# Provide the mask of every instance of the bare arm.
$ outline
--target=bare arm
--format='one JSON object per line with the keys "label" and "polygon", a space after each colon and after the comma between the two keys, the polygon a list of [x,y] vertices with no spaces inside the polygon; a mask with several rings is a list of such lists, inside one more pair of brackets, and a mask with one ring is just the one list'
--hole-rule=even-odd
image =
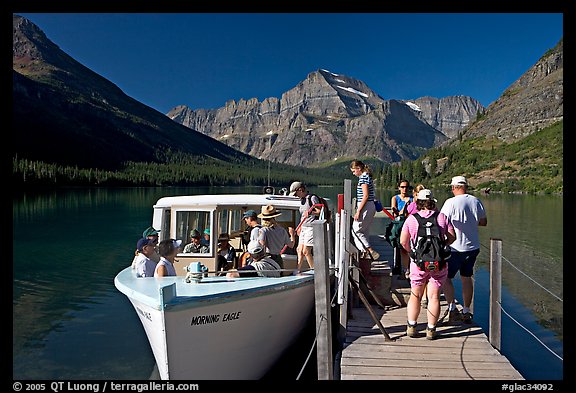
{"label": "bare arm", "polygon": [[391,204],[392,210],[394,215],[398,215],[399,213],[398,211],[396,198],[394,195],[391,199]]}
{"label": "bare arm", "polygon": [[405,250],[409,252],[410,250],[410,235],[408,231],[402,231],[400,237],[400,243]]}
{"label": "bare arm", "polygon": [[165,267],[166,266],[160,265],[156,267],[156,272],[159,277],[163,277],[167,275],[167,271]]}
{"label": "bare arm", "polygon": [[293,248],[295,243],[295,231],[293,227],[288,227],[288,231],[290,238],[290,240],[289,244],[287,241],[286,245],[290,248]]}
{"label": "bare arm", "polygon": [[456,239],[456,237],[455,232],[453,228],[449,228],[446,234],[446,244],[448,245],[453,243]]}

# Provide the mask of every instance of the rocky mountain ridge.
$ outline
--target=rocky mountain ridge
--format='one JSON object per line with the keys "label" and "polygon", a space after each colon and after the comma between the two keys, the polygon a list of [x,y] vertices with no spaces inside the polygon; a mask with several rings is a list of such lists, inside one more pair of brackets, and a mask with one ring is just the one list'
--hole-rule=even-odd
{"label": "rocky mountain ridge", "polygon": [[393,162],[417,157],[421,152],[446,140],[464,127],[484,109],[479,102],[469,97],[459,96],[438,99],[427,97],[416,100],[385,100],[360,80],[322,69],[311,73],[295,87],[282,94],[281,98],[271,97],[260,101],[256,99],[229,101],[223,107],[215,109],[192,109],[182,105],[174,108],[167,115],[172,120],[217,139],[249,155],[284,163],[310,166],[345,157],[357,157],[372,156],[386,162]]}

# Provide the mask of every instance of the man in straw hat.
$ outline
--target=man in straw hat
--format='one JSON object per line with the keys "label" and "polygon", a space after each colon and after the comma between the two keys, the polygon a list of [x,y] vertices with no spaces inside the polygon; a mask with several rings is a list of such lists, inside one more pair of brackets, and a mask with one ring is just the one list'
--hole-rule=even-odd
{"label": "man in straw hat", "polygon": [[294,228],[289,227],[287,233],[286,229],[276,222],[275,218],[281,215],[283,213],[277,211],[274,205],[266,205],[261,207],[261,212],[258,216],[262,221],[262,228],[259,229],[258,241],[265,249],[268,256],[279,264],[282,269],[283,267],[283,260],[281,256],[281,252],[285,245],[286,246],[293,249],[295,242],[295,233]]}
{"label": "man in straw hat", "polygon": [[[479,199],[467,193],[467,179],[463,176],[454,176],[451,181],[451,189],[454,196],[445,201],[441,211],[450,221],[455,229],[456,241],[451,244],[451,257],[448,266],[448,277],[442,288],[449,306],[449,321],[452,322],[461,320],[468,324],[472,322],[472,315],[470,308],[473,297],[473,283],[472,278],[474,265],[480,250],[479,226],[487,226],[487,216],[483,205]],[[463,303],[462,314],[456,309],[454,294],[454,287],[452,281],[457,272],[461,274]]]}

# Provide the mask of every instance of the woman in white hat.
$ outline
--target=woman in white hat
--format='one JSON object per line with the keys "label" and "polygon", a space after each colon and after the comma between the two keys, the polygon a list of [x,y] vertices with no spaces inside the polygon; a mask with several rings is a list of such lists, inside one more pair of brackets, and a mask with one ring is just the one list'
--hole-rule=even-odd
{"label": "woman in white hat", "polygon": [[[417,261],[411,258],[410,273],[411,295],[407,307],[407,337],[417,337],[417,320],[421,310],[421,300],[425,289],[428,301],[427,310],[427,321],[426,338],[431,340],[436,338],[436,325],[439,318],[440,308],[440,292],[448,274],[448,266],[440,260],[438,265],[431,268],[419,266]],[[423,189],[418,193],[417,198],[418,211],[407,218],[402,228],[400,242],[406,251],[411,250],[417,243],[420,225],[423,225],[430,234],[435,233],[448,245],[456,239],[454,228],[448,219],[443,213],[439,213],[436,208],[437,201],[433,196],[431,190]]]}
{"label": "woman in white hat", "polygon": [[265,248],[267,255],[279,264],[282,269],[283,267],[283,260],[281,256],[282,249],[286,246],[293,249],[295,242],[295,235],[294,228],[289,227],[287,233],[286,229],[276,222],[275,218],[281,215],[283,213],[277,211],[274,205],[266,205],[261,207],[261,212],[258,216],[262,221],[262,228],[259,229],[258,242]]}

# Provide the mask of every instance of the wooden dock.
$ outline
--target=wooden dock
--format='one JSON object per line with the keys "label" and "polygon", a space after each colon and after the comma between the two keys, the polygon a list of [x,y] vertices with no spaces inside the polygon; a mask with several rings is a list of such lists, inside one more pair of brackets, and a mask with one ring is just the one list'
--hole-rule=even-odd
{"label": "wooden dock", "polygon": [[[373,310],[393,341],[387,341],[361,302],[358,307],[353,308],[347,323],[346,335],[340,363],[340,380],[383,379],[414,380],[492,380],[498,379],[521,380],[525,378],[511,365],[507,358],[499,353],[490,343],[487,336],[478,325],[458,323],[448,324],[447,319],[437,326],[437,340],[426,340],[425,335],[427,310],[423,307],[418,319],[418,330],[421,337],[411,338],[406,336],[407,309],[399,305],[389,305],[385,311],[373,304]],[[382,238],[372,237],[370,242],[381,255],[381,261],[370,263],[373,268],[383,275],[389,274],[390,270],[387,265],[391,256],[390,247]],[[391,291],[405,293],[409,282],[390,279]],[[443,298],[441,304],[441,317],[445,312],[448,306]],[[401,288],[394,288],[399,283]]]}

